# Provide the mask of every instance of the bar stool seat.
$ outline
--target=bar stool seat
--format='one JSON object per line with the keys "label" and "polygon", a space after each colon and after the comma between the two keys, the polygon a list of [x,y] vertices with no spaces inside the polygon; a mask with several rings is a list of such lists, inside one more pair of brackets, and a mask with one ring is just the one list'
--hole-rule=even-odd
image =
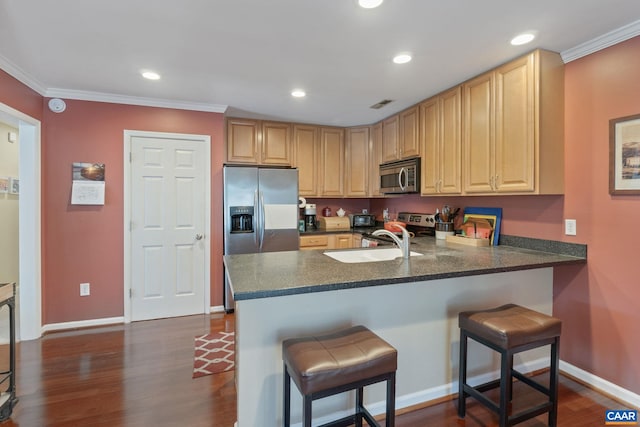
{"label": "bar stool seat", "polygon": [[[544,413],[549,412],[548,421],[549,426],[557,426],[557,404],[559,349],[559,339],[561,331],[561,320],[514,304],[507,304],[496,308],[487,310],[459,312],[460,344],[459,394],[458,413],[460,418],[464,418],[466,411],[466,399],[469,395],[498,414],[500,427],[511,426]],[[467,384],[467,341],[469,337],[501,354],[501,370],[500,379],[473,387]],[[513,369],[513,354],[551,344],[550,377],[548,388]],[[509,403],[512,399],[512,385],[513,377],[534,388],[548,397],[547,401],[515,414],[509,414]],[[483,392],[500,386],[500,400],[498,404],[486,397]]]}
{"label": "bar stool seat", "polygon": [[292,378],[303,397],[303,426],[310,427],[312,419],[312,401],[321,398],[351,390],[357,390],[355,414],[324,425],[326,426],[347,426],[352,425],[361,426],[363,418],[372,426],[380,426],[363,405],[363,388],[368,385],[383,381],[387,382],[386,417],[386,427],[393,427],[395,414],[395,375],[397,368],[397,350],[364,326],[356,326],[327,335],[288,339],[283,342],[284,381],[284,427],[290,427],[290,382]]}

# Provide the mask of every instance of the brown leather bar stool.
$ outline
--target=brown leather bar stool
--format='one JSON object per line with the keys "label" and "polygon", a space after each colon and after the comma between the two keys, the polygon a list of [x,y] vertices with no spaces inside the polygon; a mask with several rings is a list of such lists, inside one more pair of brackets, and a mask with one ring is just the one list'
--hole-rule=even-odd
{"label": "brown leather bar stool", "polygon": [[395,426],[395,377],[397,366],[397,350],[364,326],[355,326],[329,335],[289,339],[283,342],[284,380],[284,410],[283,423],[285,427],[290,427],[290,379],[292,379],[303,396],[303,427],[311,427],[312,417],[312,401],[318,399],[351,390],[356,390],[355,414],[323,425],[333,427],[354,425],[361,427],[363,417],[370,426],[380,426],[363,405],[363,387],[386,380],[386,427]]}
{"label": "brown leather bar stool", "polygon": [[[561,320],[514,304],[508,304],[489,310],[459,312],[460,344],[459,389],[458,416],[464,419],[466,411],[466,399],[469,395],[499,415],[499,427],[511,426],[544,413],[548,412],[548,426],[556,427],[557,421],[558,373],[559,357],[559,341],[561,330]],[[468,336],[501,354],[501,371],[499,379],[474,387],[467,384],[467,340]],[[548,388],[513,369],[513,354],[551,344],[550,369],[550,376]],[[512,384],[514,377],[548,397],[548,401],[514,414],[509,414],[509,403],[512,398]],[[485,396],[483,392],[500,386],[499,404]]]}

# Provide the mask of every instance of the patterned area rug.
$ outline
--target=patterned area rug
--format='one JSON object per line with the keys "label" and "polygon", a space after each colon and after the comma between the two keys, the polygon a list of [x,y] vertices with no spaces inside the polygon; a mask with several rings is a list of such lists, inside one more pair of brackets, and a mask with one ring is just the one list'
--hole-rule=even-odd
{"label": "patterned area rug", "polygon": [[235,365],[234,361],[235,345],[234,332],[215,332],[213,333],[195,337],[195,354],[194,361],[193,378],[196,378],[212,374],[233,370]]}

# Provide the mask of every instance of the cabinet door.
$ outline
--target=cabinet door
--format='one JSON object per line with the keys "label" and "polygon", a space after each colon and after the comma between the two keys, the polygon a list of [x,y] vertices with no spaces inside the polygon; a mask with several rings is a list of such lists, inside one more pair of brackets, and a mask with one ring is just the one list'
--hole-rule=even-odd
{"label": "cabinet door", "polygon": [[362,245],[362,235],[358,233],[353,233],[352,236],[352,247],[355,248],[360,248]]}
{"label": "cabinet door", "polygon": [[420,106],[420,132],[422,144],[421,150],[422,154],[421,161],[421,194],[426,195],[436,194],[438,190],[439,171],[440,167],[438,140],[438,110],[438,98],[433,98],[424,102]]}
{"label": "cabinet door", "polygon": [[457,87],[439,96],[440,114],[439,135],[440,163],[441,167],[439,173],[439,193],[456,194],[461,193],[461,88]]}
{"label": "cabinet door", "polygon": [[334,234],[329,236],[329,249],[347,249],[352,248],[353,241],[352,234],[351,233],[347,234]]}
{"label": "cabinet door", "polygon": [[368,194],[369,142],[369,127],[363,127],[361,128],[355,128],[347,129],[346,133],[345,172],[345,188],[346,186],[345,196],[358,197],[366,197]]}
{"label": "cabinet door", "polygon": [[307,236],[300,236],[300,250],[319,249],[329,249],[329,236],[325,235],[309,235]]}
{"label": "cabinet door", "polygon": [[291,165],[291,127],[289,123],[273,122],[262,122],[262,142],[261,163],[271,165]]}
{"label": "cabinet door", "polygon": [[227,119],[227,161],[232,163],[259,164],[259,130],[260,128],[259,121],[239,119]]}
{"label": "cabinet door", "polygon": [[383,121],[382,128],[382,163],[397,160],[399,157],[398,149],[399,133],[399,118],[397,114]]}
{"label": "cabinet door", "polygon": [[318,196],[318,175],[319,149],[319,145],[317,141],[318,130],[316,126],[294,125],[293,130],[293,136],[294,166],[298,168],[299,180],[299,194],[303,196]]}
{"label": "cabinet door", "polygon": [[535,160],[535,69],[534,54],[532,53],[496,69],[496,126],[495,149],[495,186],[497,191],[504,192],[525,191],[529,192],[535,190],[534,172]]}
{"label": "cabinet door", "polygon": [[369,154],[370,152],[369,181],[369,194],[371,197],[382,196],[380,189],[379,166],[382,162],[382,124],[381,122],[371,126],[370,146]]}
{"label": "cabinet door", "polygon": [[343,129],[322,127],[320,130],[320,168],[319,172],[320,196],[342,197],[344,188],[344,134]]}
{"label": "cabinet door", "polygon": [[401,159],[419,156],[420,152],[419,147],[419,140],[418,135],[419,131],[418,108],[417,106],[402,112],[399,116],[399,132],[399,157]]}
{"label": "cabinet door", "polygon": [[494,90],[494,73],[490,72],[465,83],[463,87],[465,112],[464,117],[464,191],[470,193],[487,193],[493,191],[494,171],[494,121],[495,113]]}

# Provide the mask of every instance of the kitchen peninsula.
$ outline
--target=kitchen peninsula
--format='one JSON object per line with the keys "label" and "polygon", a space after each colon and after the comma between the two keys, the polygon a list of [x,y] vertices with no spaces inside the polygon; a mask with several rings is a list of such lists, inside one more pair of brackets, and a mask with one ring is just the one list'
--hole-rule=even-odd
{"label": "kitchen peninsula", "polygon": [[[428,237],[413,238],[410,250],[423,254],[406,260],[401,258],[390,261],[359,263],[342,263],[324,255],[322,251],[297,251],[225,256],[224,261],[236,302],[236,371],[238,427],[276,426],[282,424],[282,371],[281,344],[284,339],[331,331],[358,324],[365,325],[398,349],[396,408],[400,409],[452,394],[457,371],[458,349],[457,313],[463,310],[485,308],[512,302],[549,314],[552,309],[553,266],[586,262],[586,246],[501,236],[501,246],[479,248],[448,243]],[[323,420],[347,413],[351,408],[354,395],[347,393],[314,402],[314,415]],[[470,344],[474,356],[468,369],[471,378],[485,379],[497,370],[497,359],[488,351]],[[526,371],[548,366],[548,353],[540,349],[517,355],[513,363]],[[384,386],[375,385],[365,389],[365,399],[374,414],[383,412]],[[292,422],[299,422],[302,402],[298,393],[292,392]]]}

